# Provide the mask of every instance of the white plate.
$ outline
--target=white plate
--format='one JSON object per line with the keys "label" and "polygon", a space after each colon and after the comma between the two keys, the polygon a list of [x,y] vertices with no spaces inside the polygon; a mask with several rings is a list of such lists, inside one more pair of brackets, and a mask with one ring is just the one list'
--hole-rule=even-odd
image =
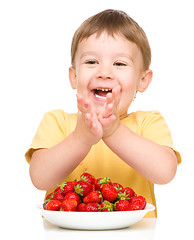
{"label": "white plate", "polygon": [[131,211],[126,211],[104,212],[68,212],[56,211],[52,211],[44,210],[41,206],[42,210],[41,212],[45,219],[47,220],[51,223],[60,227],[65,228],[73,229],[90,230],[95,230],[116,229],[125,228],[136,223],[142,219],[148,211],[152,211],[156,208],[151,204],[147,203],[146,208],[143,210]]}

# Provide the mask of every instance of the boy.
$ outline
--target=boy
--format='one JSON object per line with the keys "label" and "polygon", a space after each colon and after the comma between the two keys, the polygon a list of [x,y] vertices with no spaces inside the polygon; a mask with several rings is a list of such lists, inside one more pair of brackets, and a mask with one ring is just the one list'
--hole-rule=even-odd
{"label": "boy", "polygon": [[[152,72],[149,68],[151,60],[151,50],[146,35],[136,22],[123,12],[114,10],[107,10],[93,16],[85,21],[74,34],[71,51],[72,65],[69,69],[69,78],[72,88],[77,90],[78,114],[68,114],[61,110],[57,110],[46,113],[40,125],[30,148],[25,156],[30,165],[30,174],[33,184],[39,189],[50,191],[64,180],[73,180],[82,174],[85,170],[97,177],[106,176],[115,182],[117,181],[125,186],[131,186],[138,195],[143,195],[149,203],[155,204],[154,184],[165,184],[172,180],[176,173],[177,165],[180,161],[180,154],[173,149],[170,133],[166,124],[159,112],[153,111],[146,112],[140,111],[128,114],[128,109],[137,92],[145,92],[152,79]],[[147,216],[156,217],[156,211],[148,214]]]}

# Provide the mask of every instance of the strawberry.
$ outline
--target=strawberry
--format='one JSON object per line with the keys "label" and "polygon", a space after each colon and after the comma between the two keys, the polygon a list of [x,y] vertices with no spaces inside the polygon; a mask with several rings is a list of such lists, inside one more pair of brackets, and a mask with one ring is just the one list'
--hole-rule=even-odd
{"label": "strawberry", "polygon": [[74,199],[68,199],[64,200],[61,204],[60,211],[76,211],[77,205],[77,201]]}
{"label": "strawberry", "polygon": [[54,190],[54,193],[62,193],[61,187],[60,186],[58,187]]}
{"label": "strawberry", "polygon": [[117,193],[116,189],[112,186],[111,186],[108,184],[104,184],[102,187],[102,188],[101,192],[104,199],[104,200],[108,200],[108,201],[112,202],[116,199],[118,194]]}
{"label": "strawberry", "polygon": [[130,210],[132,211],[137,210],[141,210],[145,208],[146,206],[146,199],[142,196],[133,196],[135,197],[131,197],[129,201],[130,206]]}
{"label": "strawberry", "polygon": [[61,201],[57,200],[50,200],[46,205],[46,210],[57,211],[60,209],[61,205]]}
{"label": "strawberry", "polygon": [[96,179],[95,184],[95,190],[100,191],[98,190],[102,190],[101,189],[104,184],[110,184],[111,182],[110,178],[104,177],[106,178],[99,177],[101,178]]}
{"label": "strawberry", "polygon": [[76,178],[74,181],[69,181],[74,185],[74,187],[77,182]]}
{"label": "strawberry", "polygon": [[92,187],[92,191],[93,191],[97,190],[95,188],[95,184],[93,184]]}
{"label": "strawberry", "polygon": [[95,177],[92,175],[88,173],[84,173],[80,176],[80,180],[86,181],[87,182],[93,185],[95,182]]}
{"label": "strawberry", "polygon": [[118,200],[129,200],[130,198],[124,189],[118,191],[118,197],[117,195]]}
{"label": "strawberry", "polygon": [[98,191],[92,191],[84,197],[83,200],[84,203],[91,203],[93,202],[96,203],[94,202],[99,203],[102,201],[102,196],[100,192]]}
{"label": "strawberry", "polygon": [[102,201],[100,204],[101,212],[106,212],[113,211],[113,204],[106,200]]}
{"label": "strawberry", "polygon": [[114,205],[115,210],[118,211],[130,211],[130,203],[126,200],[121,200],[117,201]]}
{"label": "strawberry", "polygon": [[85,212],[87,210],[85,208],[86,204],[82,203],[80,203],[77,208],[77,211],[81,212]]}
{"label": "strawberry", "polygon": [[64,200],[71,199],[77,200],[76,201],[78,205],[80,202],[80,198],[78,194],[74,192],[70,192],[66,194],[64,198]]}
{"label": "strawberry", "polygon": [[64,195],[62,193],[56,192],[53,197],[54,201],[55,200],[63,201],[64,197]]}
{"label": "strawberry", "polygon": [[100,207],[98,203],[88,203],[84,206],[86,207],[84,208],[86,212],[99,212],[100,211]]}
{"label": "strawberry", "polygon": [[120,184],[116,182],[112,183],[109,177],[101,177],[96,179],[92,174],[84,172],[80,177],[80,181],[76,181],[78,180],[64,182],[45,198],[43,205],[44,210],[65,211],[93,212],[97,212],[99,211],[103,212],[116,211],[127,211],[140,210],[146,208],[146,200],[144,197],[140,196],[137,197],[137,195],[132,188],[128,187],[124,187]]}
{"label": "strawberry", "polygon": [[124,190],[128,196],[130,198],[136,196],[136,194],[133,189],[129,187],[125,187]]}
{"label": "strawberry", "polygon": [[126,188],[122,188],[124,189],[118,191],[118,199],[121,200],[128,200],[132,197],[137,195],[136,194],[131,188],[127,187]]}
{"label": "strawberry", "polygon": [[48,201],[52,200],[55,194],[55,192],[52,192],[46,196],[45,200],[50,200]]}
{"label": "strawberry", "polygon": [[55,194],[57,193],[53,192],[47,195],[43,204],[43,208],[46,209],[46,207],[47,203],[53,199]]}
{"label": "strawberry", "polygon": [[59,186],[61,190],[63,195],[65,195],[70,192],[74,192],[74,183],[70,181],[66,181],[68,182],[64,182],[60,185]]}
{"label": "strawberry", "polygon": [[85,197],[88,193],[92,191],[92,187],[93,188],[91,184],[85,181],[81,180],[77,182],[74,187],[75,192],[79,195],[83,197]]}
{"label": "strawberry", "polygon": [[117,189],[117,192],[123,189],[123,186],[121,184],[117,183],[112,183],[112,186],[115,187],[116,191]]}

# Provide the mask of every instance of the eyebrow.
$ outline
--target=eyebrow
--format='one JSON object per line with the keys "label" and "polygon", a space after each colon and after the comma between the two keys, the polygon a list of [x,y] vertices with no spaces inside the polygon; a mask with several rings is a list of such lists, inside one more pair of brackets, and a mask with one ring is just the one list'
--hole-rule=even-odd
{"label": "eyebrow", "polygon": [[83,53],[82,53],[80,58],[83,58],[84,56],[91,55],[96,55],[97,53],[93,51],[88,51]]}
{"label": "eyebrow", "polygon": [[134,61],[131,55],[130,55],[126,53],[118,53],[117,56],[129,58],[127,59],[130,59],[133,63]]}
{"label": "eyebrow", "polygon": [[[119,52],[115,54],[115,58],[117,56],[121,57],[125,57],[129,59],[133,62],[134,62],[134,61],[131,55],[126,53],[120,52],[119,54]],[[80,58],[82,58],[88,55],[95,55],[99,54],[95,51],[87,51],[82,53]]]}

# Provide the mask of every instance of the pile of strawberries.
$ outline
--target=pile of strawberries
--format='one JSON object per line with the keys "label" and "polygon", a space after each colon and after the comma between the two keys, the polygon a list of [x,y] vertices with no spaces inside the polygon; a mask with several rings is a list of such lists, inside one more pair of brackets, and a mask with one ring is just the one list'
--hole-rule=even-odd
{"label": "pile of strawberries", "polygon": [[45,210],[60,211],[68,211],[91,212],[97,212],[120,211],[128,211],[141,210],[145,208],[146,204],[146,199],[141,196],[137,196],[135,192],[129,187],[124,188],[121,184],[117,183],[112,183],[110,179],[107,177],[95,179],[93,175],[85,172],[80,176],[80,180],[64,182],[59,186],[51,193],[46,197],[43,207]]}

